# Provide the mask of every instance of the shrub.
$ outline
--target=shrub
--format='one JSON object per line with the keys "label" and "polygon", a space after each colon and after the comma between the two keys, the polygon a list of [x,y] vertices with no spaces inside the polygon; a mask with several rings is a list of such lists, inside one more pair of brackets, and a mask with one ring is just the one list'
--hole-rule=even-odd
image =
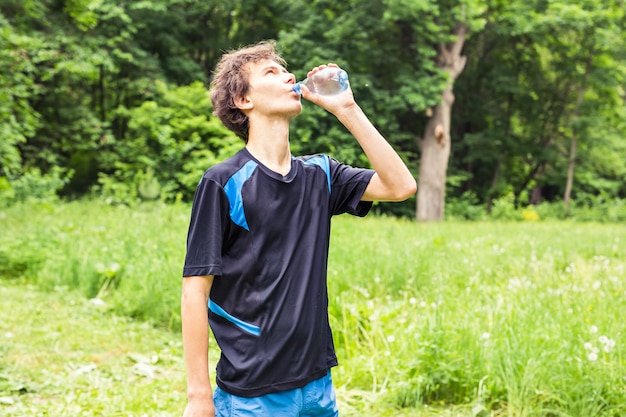
{"label": "shrub", "polygon": [[0,177],[0,204],[5,206],[20,202],[36,201],[43,202],[52,202],[58,200],[58,193],[69,180],[73,174],[60,168],[56,167],[47,173],[43,174],[39,168],[33,168],[24,172],[21,176],[9,180],[5,177]]}
{"label": "shrub", "polygon": [[472,221],[485,219],[486,215],[486,210],[479,202],[477,195],[472,192],[465,192],[458,198],[450,198],[446,201],[445,212],[446,218],[450,220],[458,219],[461,220],[470,220]]}
{"label": "shrub", "polygon": [[104,171],[99,174],[98,186],[94,187],[94,193],[102,196],[110,203],[132,205],[139,200],[146,201],[158,200],[170,202],[180,198],[191,200],[197,184],[205,170],[214,164],[232,155],[243,146],[242,141],[224,127],[216,117],[211,117],[212,107],[204,85],[200,83],[170,89],[165,83],[157,83],[156,95],[153,101],[144,102],[138,107],[129,109],[121,107],[116,112],[116,117],[127,120],[128,126],[123,137],[112,143],[102,151],[100,164]]}

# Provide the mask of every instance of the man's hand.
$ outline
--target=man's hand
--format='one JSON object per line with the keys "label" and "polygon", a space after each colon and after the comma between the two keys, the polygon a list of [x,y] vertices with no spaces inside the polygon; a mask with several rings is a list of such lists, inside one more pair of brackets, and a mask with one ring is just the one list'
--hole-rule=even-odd
{"label": "man's hand", "polygon": [[[348,88],[340,94],[327,96],[319,94],[313,93],[304,85],[301,86],[302,96],[305,99],[323,108],[338,117],[341,112],[347,111],[356,106],[356,103],[348,81]],[[310,77],[316,73],[327,67],[332,67],[339,68],[336,64],[330,63],[327,65],[321,65],[308,72],[307,77]]]}
{"label": "man's hand", "polygon": [[213,399],[209,397],[209,400],[198,399],[189,401],[183,413],[183,417],[215,417],[215,409]]}
{"label": "man's hand", "polygon": [[[417,187],[416,182],[411,173],[403,161],[387,141],[370,121],[355,101],[351,88],[337,95],[327,96],[313,93],[302,85],[302,97],[320,106],[336,116],[339,121],[349,130],[361,146],[376,172],[370,181],[362,197],[362,201],[403,201],[415,194]],[[336,64],[329,63],[315,68],[308,73],[309,77],[327,67],[337,67]]]}

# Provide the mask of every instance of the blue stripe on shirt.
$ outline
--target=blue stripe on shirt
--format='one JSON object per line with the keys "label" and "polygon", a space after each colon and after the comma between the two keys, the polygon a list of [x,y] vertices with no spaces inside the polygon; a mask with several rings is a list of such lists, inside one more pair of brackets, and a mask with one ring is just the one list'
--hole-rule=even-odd
{"label": "blue stripe on shirt", "polygon": [[328,157],[325,155],[319,155],[303,161],[305,164],[318,166],[323,169],[327,177],[329,193],[331,192],[331,180],[330,165]]}
{"label": "blue stripe on shirt", "polygon": [[209,300],[208,307],[210,311],[219,316],[229,321],[234,324],[241,329],[251,334],[256,336],[260,336],[260,327],[251,324],[243,321],[233,316],[228,313],[221,307],[215,303],[211,300]]}
{"label": "blue stripe on shirt", "polygon": [[243,185],[252,175],[257,166],[257,162],[249,161],[231,177],[229,179],[224,187],[230,206],[229,213],[233,222],[238,225],[249,231],[249,226],[246,219],[243,205],[242,192]]}

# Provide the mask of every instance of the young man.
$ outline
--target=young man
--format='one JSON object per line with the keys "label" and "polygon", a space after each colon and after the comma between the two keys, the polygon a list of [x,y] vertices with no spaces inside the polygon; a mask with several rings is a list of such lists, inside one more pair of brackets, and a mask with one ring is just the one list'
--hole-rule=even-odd
{"label": "young man", "polygon": [[[374,201],[402,201],[416,192],[416,182],[402,160],[366,117],[355,101],[350,88],[337,96],[320,96],[302,87],[302,97],[332,113],[353,134],[372,164],[374,170],[353,168],[324,155],[294,158],[289,151],[289,122],[302,111],[301,97],[291,90],[296,78],[285,69],[285,62],[277,53],[272,43],[261,43],[225,54],[217,66],[211,88],[211,97],[216,115],[246,143],[245,148],[229,159],[208,169],[199,183],[193,203],[184,270],[181,307],[184,351],[188,380],[188,401],[184,417],[253,417],[338,416],[329,368],[337,365],[327,311],[328,302],[326,276],[331,216],[345,212],[360,216],[366,215]],[[213,392],[208,369],[208,323],[221,349],[216,378],[217,386]],[[322,65],[308,73],[312,74],[327,66]]]}

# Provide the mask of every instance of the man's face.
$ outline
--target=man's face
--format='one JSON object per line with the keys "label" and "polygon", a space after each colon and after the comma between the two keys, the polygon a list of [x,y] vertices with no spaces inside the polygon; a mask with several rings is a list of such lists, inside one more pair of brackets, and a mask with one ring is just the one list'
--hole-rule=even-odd
{"label": "man's face", "polygon": [[249,75],[249,82],[250,88],[245,97],[249,108],[242,108],[249,116],[253,113],[275,117],[286,117],[290,120],[301,112],[302,108],[299,95],[292,91],[292,87],[295,82],[295,76],[287,71],[283,66],[271,60],[266,59],[248,64],[247,70]]}

